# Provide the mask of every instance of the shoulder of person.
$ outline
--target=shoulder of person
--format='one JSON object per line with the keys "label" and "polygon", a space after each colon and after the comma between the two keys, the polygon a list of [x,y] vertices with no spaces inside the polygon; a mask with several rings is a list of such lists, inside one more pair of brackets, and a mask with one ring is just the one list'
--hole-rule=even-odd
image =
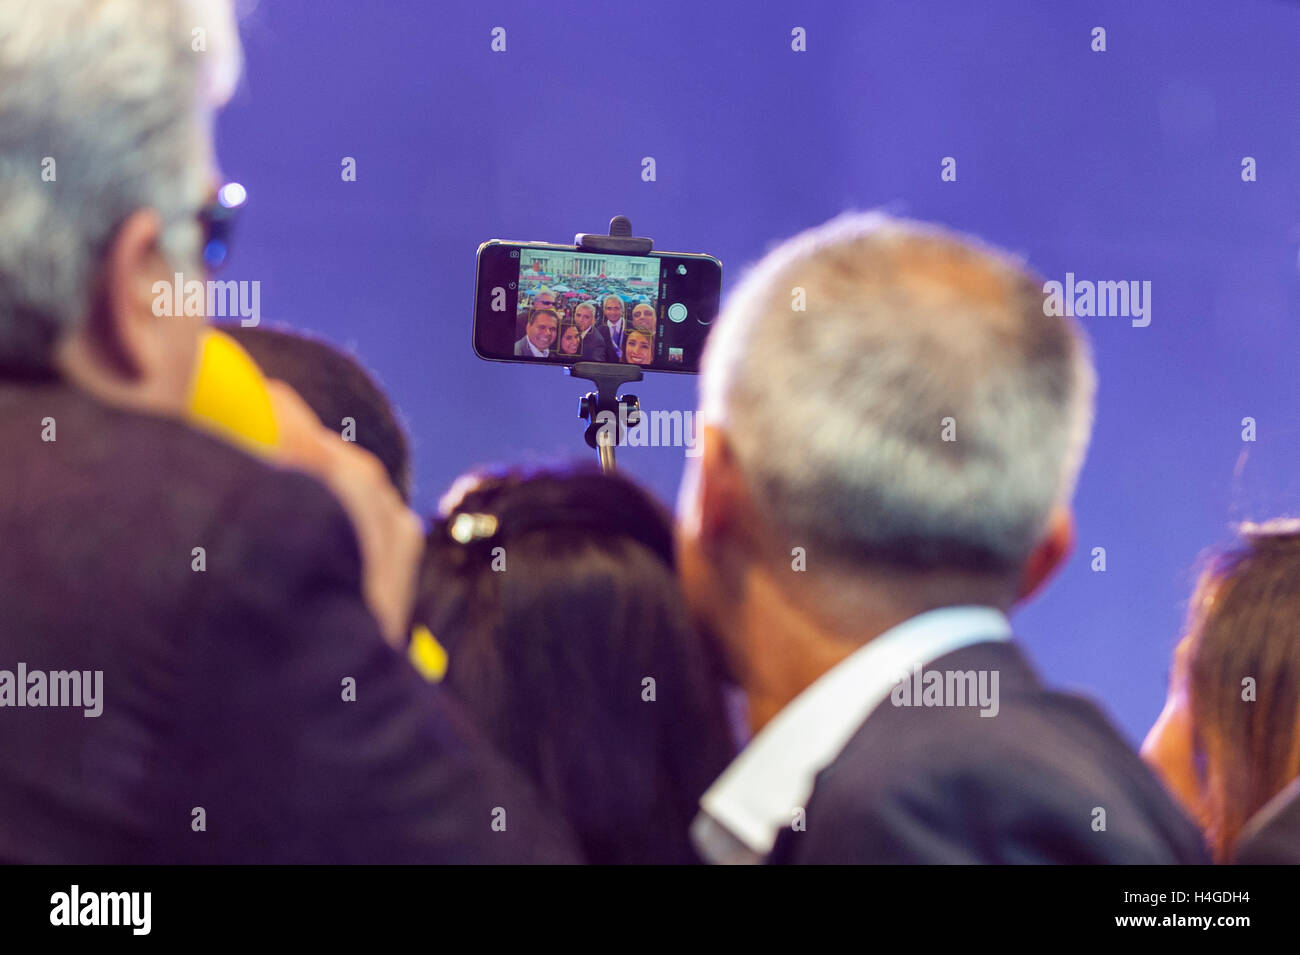
{"label": "shoulder of person", "polygon": [[857,832],[865,862],[883,854],[881,861],[965,861],[1160,862],[1198,861],[1199,847],[1193,830],[1119,733],[1089,701],[1039,688],[1002,697],[997,714],[983,718],[975,707],[897,707],[887,699],[817,779],[808,809],[808,827],[822,830],[822,838],[805,840],[814,854],[850,850],[834,848],[834,838]]}
{"label": "shoulder of person", "polygon": [[[281,576],[291,571],[290,555],[307,564],[332,563],[343,575],[359,574],[359,550],[352,527],[341,505],[321,483],[304,473],[279,466],[183,420],[105,406],[87,399],[74,397],[62,405],[58,417],[58,442],[69,469],[90,469],[101,506],[121,514],[148,514],[147,524],[137,538],[141,547],[170,546],[174,538],[192,538],[195,547],[203,547],[210,581],[252,566],[259,560],[278,562]],[[224,551],[229,557],[214,560]]]}

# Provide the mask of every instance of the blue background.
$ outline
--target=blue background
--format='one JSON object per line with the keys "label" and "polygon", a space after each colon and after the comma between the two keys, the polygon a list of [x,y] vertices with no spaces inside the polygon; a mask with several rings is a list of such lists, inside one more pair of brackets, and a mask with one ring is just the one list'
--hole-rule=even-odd
{"label": "blue background", "polygon": [[[244,2],[245,80],[218,125],[222,167],[251,192],[227,277],[262,281],[262,318],[314,330],[355,351],[400,405],[414,440],[418,509],[427,514],[455,476],[476,463],[557,461],[587,455],[576,410],[582,386],[555,369],[484,363],[469,348],[475,247],[489,237],[567,242],[576,231],[603,231],[611,215],[624,214],[662,250],[712,252],[727,268],[724,290],[774,242],[848,208],[878,208],[948,224],[1024,254],[1045,277],[1152,281],[1152,324],[1134,329],[1125,318],[1084,318],[1101,374],[1097,426],[1078,495],[1079,549],[1052,586],[1016,615],[1018,630],[1050,680],[1097,696],[1136,742],[1160,709],[1170,653],[1202,550],[1229,539],[1231,522],[1293,511],[1300,489],[1295,359],[1300,341],[1300,8],[1280,1],[1085,3],[612,2],[438,3],[413,0]],[[681,448],[624,449],[619,464],[672,503],[684,460]],[[694,378],[651,374],[636,390],[646,408],[693,408]],[[957,158],[957,182],[939,180],[943,156]],[[1107,572],[1091,572],[1089,551],[1106,547]],[[1258,160],[1258,182],[1241,181],[1242,157]],[[1107,28],[1107,52],[1090,50],[1092,27]],[[1242,442],[1242,417],[1258,420],[1258,442]],[[342,157],[357,158],[357,182],[341,181]],[[657,182],[641,181],[641,157],[656,158]],[[507,52],[491,52],[491,29],[506,28]],[[793,27],[807,29],[807,52],[791,51]]]}

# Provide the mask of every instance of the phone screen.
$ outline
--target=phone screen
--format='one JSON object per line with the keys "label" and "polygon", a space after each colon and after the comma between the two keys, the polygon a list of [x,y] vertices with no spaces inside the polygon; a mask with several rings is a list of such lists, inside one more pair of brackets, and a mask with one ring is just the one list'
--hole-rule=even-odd
{"label": "phone screen", "polygon": [[531,363],[570,364],[582,361],[637,364],[648,370],[696,373],[707,335],[720,307],[721,263],[714,257],[697,254],[660,252],[632,255],[582,251],[573,246],[491,240],[479,247],[473,339],[476,353],[485,359]]}

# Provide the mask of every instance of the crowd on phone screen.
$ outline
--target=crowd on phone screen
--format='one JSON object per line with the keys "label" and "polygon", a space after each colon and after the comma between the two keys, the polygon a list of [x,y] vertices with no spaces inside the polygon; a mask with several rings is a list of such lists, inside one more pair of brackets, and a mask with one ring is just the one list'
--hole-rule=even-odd
{"label": "crowd on phone screen", "polygon": [[[201,267],[215,166],[210,147],[214,52],[195,59],[181,7],[150,0],[5,5],[0,27],[0,505],[0,861],[30,863],[233,862],[697,862],[1174,863],[1300,860],[1300,526],[1281,519],[1241,527],[1238,542],[1206,563],[1176,648],[1165,708],[1138,753],[1094,702],[1041,681],[1007,618],[1064,564],[1073,540],[1071,501],[1092,429],[1095,372],[1086,340],[1071,317],[1044,314],[1041,280],[1016,259],[969,236],[878,214],[847,214],[783,242],[745,275],[713,327],[699,376],[700,455],[688,458],[674,515],[630,479],[581,467],[469,469],[423,522],[410,511],[411,466],[406,423],[354,356],[289,328],[227,329],[263,369],[278,431],[273,453],[200,428],[188,405],[204,323],[152,313],[152,282]],[[526,349],[637,362],[655,316],[614,293],[576,302],[543,287],[530,296],[516,343]],[[28,173],[54,148],[79,150],[59,189]],[[415,422],[415,437],[453,462],[460,453],[432,421]],[[807,312],[790,309],[789,288],[807,290]]]}
{"label": "crowd on phone screen", "polygon": [[658,322],[654,299],[607,290],[590,297],[541,287],[533,293],[517,318],[514,354],[519,357],[566,359],[648,365],[652,363]]}

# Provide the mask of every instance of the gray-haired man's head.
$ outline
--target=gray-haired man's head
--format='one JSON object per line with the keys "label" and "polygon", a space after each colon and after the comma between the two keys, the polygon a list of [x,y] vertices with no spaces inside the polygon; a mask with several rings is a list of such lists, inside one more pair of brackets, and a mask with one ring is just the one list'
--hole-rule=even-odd
{"label": "gray-haired man's head", "polygon": [[749,515],[788,563],[793,548],[803,548],[808,566],[833,567],[842,575],[875,568],[902,576],[938,572],[1017,580],[1068,504],[1090,433],[1094,378],[1086,346],[1069,319],[1044,315],[1041,281],[1014,259],[969,237],[878,214],[847,214],[785,242],[751,270],[729,300],[707,345],[700,381],[702,416],[707,427],[702,474],[690,474],[682,490],[684,536],[715,533],[699,491],[711,468],[709,443],[726,445],[712,456],[745,491]]}
{"label": "gray-haired man's head", "polygon": [[[91,390],[114,391],[113,376],[147,376],[186,350],[197,332],[183,321],[147,314],[152,292],[149,273],[171,280],[174,271],[201,278],[198,215],[214,185],[211,127],[212,108],[227,94],[239,67],[232,9],[224,0],[43,0],[0,3],[0,294],[0,367],[24,371],[53,371],[70,362],[89,375]],[[104,354],[60,350],[92,321],[102,322],[94,340],[107,344]]]}

